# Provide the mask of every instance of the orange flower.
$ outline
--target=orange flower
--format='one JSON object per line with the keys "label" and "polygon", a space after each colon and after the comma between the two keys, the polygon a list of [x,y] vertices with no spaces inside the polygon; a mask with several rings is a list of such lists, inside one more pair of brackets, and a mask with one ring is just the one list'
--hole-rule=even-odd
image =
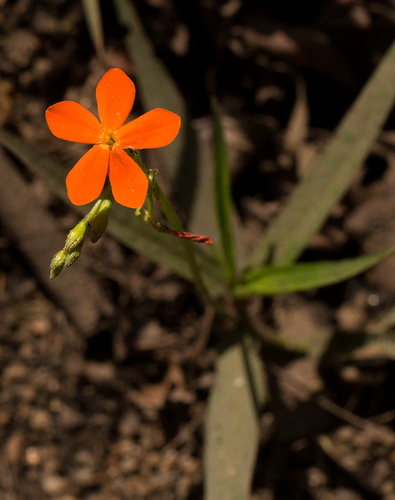
{"label": "orange flower", "polygon": [[128,148],[137,149],[157,148],[168,145],[177,136],[180,126],[180,118],[174,113],[158,108],[148,112],[125,125],[124,123],[131,111],[135,97],[135,85],[122,70],[114,68],[109,70],[98,83],[96,93],[100,121],[90,112],[78,103],[70,101],[63,101],[49,107],[46,112],[46,120],[51,131],[56,137],[70,141],[95,145],[78,161],[67,177],[66,182],[68,194],[71,202],[76,205],[83,205],[91,202],[99,196],[104,186],[108,174],[114,198],[120,204],[130,208],[138,208],[143,204],[148,188],[148,181],[146,176],[137,164],[124,150]]}

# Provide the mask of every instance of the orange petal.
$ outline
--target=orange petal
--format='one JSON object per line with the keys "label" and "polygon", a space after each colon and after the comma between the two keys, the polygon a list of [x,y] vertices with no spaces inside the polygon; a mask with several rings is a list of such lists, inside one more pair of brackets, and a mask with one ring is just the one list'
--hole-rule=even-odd
{"label": "orange petal", "polygon": [[47,123],[52,133],[58,138],[74,142],[93,144],[99,142],[102,134],[103,127],[94,115],[89,111],[78,103],[70,101],[63,101],[49,107],[46,112],[46,117]]}
{"label": "orange petal", "polygon": [[115,68],[109,70],[102,78],[99,82],[96,89],[96,93],[99,115],[102,125],[112,131],[119,129],[124,123],[131,111],[135,97],[135,85],[125,73],[119,69]]}
{"label": "orange petal", "polygon": [[142,149],[162,147],[167,145],[174,140],[178,133],[181,123],[180,117],[173,113],[163,109],[157,108],[146,113],[129,123],[123,126],[116,134],[120,142],[120,146],[124,148]]}
{"label": "orange petal", "polygon": [[109,177],[114,198],[121,205],[131,208],[137,208],[143,205],[147,193],[148,185],[148,180],[146,176],[134,160],[127,155],[122,149],[113,149],[110,155],[110,160]]}
{"label": "orange petal", "polygon": [[95,145],[82,157],[70,172],[66,179],[67,190],[70,201],[76,205],[83,205],[91,202],[99,196],[104,186],[108,170],[110,149],[99,145]]}

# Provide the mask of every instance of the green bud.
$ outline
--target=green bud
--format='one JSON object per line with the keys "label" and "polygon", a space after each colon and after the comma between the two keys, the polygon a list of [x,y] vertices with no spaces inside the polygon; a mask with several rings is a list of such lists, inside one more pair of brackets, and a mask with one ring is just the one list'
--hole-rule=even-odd
{"label": "green bud", "polygon": [[84,241],[85,235],[88,225],[85,219],[82,219],[68,234],[64,248],[65,252],[69,254],[75,250],[78,246],[82,245]]}
{"label": "green bud", "polygon": [[69,267],[77,261],[80,256],[83,245],[83,241],[78,245],[80,246],[75,247],[72,251],[67,253],[65,259],[65,267]]}
{"label": "green bud", "polygon": [[150,169],[148,173],[148,178],[150,182],[152,182],[157,174],[158,174],[159,171],[156,169]]}
{"label": "green bud", "polygon": [[66,261],[66,254],[64,250],[62,250],[55,254],[50,264],[50,278],[52,279],[58,276],[61,272],[62,271]]}
{"label": "green bud", "polygon": [[113,203],[111,199],[103,199],[99,209],[90,222],[90,227],[89,236],[91,243],[96,243],[101,237],[104,233],[107,227],[110,214]]}

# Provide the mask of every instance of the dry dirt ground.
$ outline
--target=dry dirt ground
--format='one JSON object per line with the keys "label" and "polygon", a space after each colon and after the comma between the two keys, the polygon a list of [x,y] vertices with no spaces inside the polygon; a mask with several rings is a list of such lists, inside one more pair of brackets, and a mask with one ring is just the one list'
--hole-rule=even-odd
{"label": "dry dirt ground", "polygon": [[[97,245],[87,245],[79,262],[57,280],[48,281],[48,260],[61,248],[67,231],[77,223],[78,215],[8,153],[0,152],[0,471],[0,500],[199,500],[203,497],[202,464],[206,400],[213,383],[217,341],[228,326],[217,319],[189,284],[105,236]],[[251,0],[140,0],[135,2],[149,35],[183,93],[194,120],[206,119],[210,93],[216,93],[222,105],[231,149],[235,201],[245,228],[246,243],[250,246],[276,214],[393,39],[395,32],[395,4],[391,1],[338,0],[264,3]],[[271,395],[261,419],[262,437],[252,494],[253,500],[290,499],[340,500],[395,499],[395,371],[393,343],[365,340],[392,328],[395,291],[395,261],[394,257],[359,278],[320,291],[253,302],[250,312],[258,329],[269,327],[279,332],[288,344],[308,343],[309,355],[296,354],[295,350],[268,347],[264,352]],[[69,169],[84,150],[81,146],[62,143],[50,135],[44,120],[45,107],[66,97],[92,107],[95,85],[109,66],[121,67],[133,78],[136,71],[123,46],[124,29],[118,25],[110,0],[102,2],[107,53],[105,65],[97,59],[88,34],[80,2],[72,0],[0,0],[0,123]],[[352,188],[302,259],[348,257],[377,250],[395,242],[395,123],[393,114]]]}

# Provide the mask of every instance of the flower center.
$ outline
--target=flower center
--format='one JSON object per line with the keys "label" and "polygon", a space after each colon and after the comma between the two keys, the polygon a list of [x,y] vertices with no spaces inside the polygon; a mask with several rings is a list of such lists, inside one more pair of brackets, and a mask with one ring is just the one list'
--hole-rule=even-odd
{"label": "flower center", "polygon": [[111,151],[113,148],[117,143],[117,141],[115,137],[114,136],[113,132],[105,131],[102,136],[101,143],[102,145],[108,147]]}

